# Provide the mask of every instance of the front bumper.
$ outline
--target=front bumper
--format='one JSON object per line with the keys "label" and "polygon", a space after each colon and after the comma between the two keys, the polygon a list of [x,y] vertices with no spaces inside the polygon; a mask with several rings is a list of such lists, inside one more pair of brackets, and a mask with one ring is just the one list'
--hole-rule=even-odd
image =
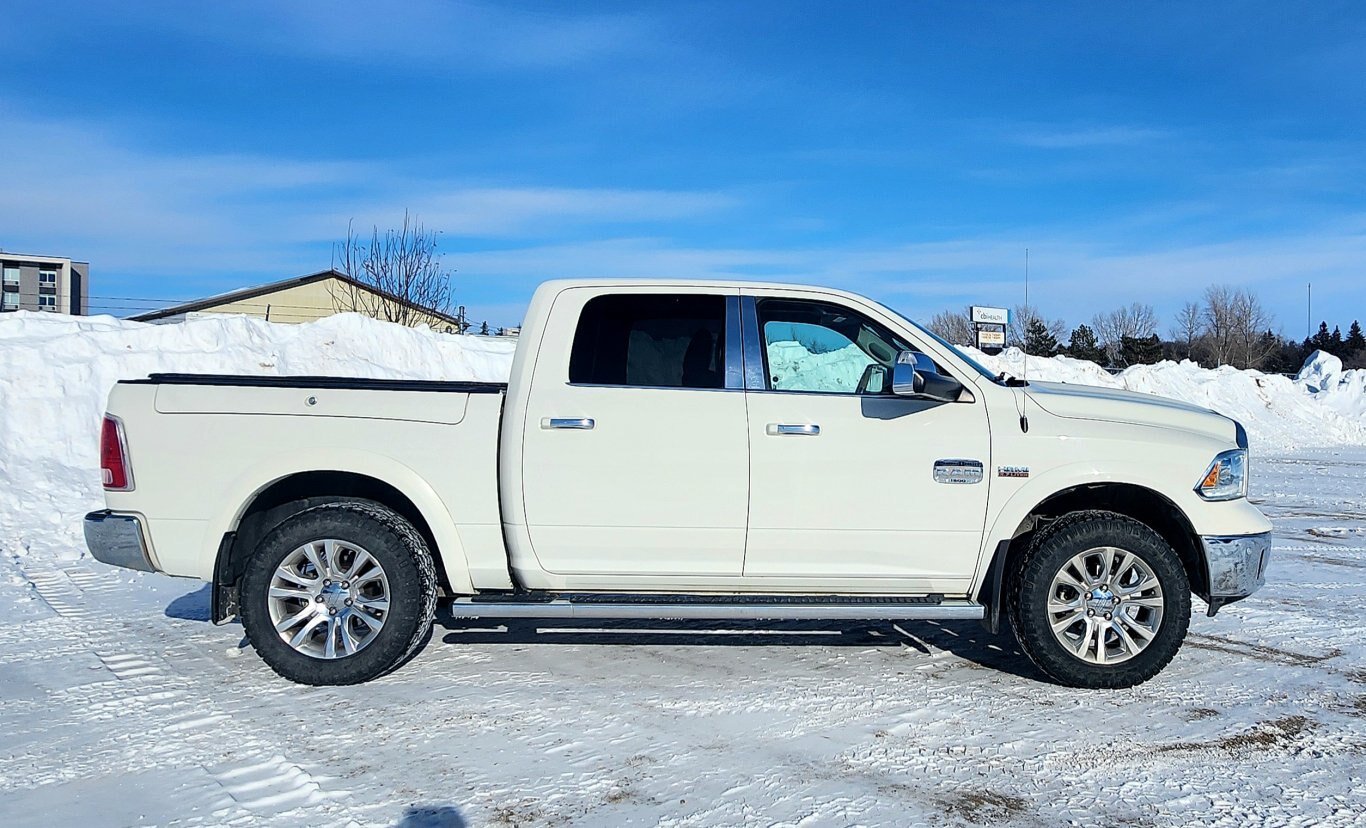
{"label": "front bumper", "polygon": [[1209,590],[1210,616],[1221,606],[1251,595],[1265,584],[1266,571],[1271,555],[1271,532],[1252,535],[1220,536],[1202,536],[1201,540],[1209,577]]}
{"label": "front bumper", "polygon": [[145,543],[140,520],[135,516],[115,513],[107,510],[88,513],[84,519],[84,533],[87,547],[95,559],[107,564],[142,571],[158,571],[152,562]]}

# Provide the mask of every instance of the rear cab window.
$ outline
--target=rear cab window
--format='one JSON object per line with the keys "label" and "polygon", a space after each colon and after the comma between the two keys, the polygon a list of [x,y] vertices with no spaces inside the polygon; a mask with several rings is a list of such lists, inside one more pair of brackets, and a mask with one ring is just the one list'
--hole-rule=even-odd
{"label": "rear cab window", "polygon": [[576,384],[671,388],[719,389],[724,387],[726,343],[726,299],[720,295],[684,294],[612,294],[591,298],[583,307],[573,341],[569,367],[569,383]]}

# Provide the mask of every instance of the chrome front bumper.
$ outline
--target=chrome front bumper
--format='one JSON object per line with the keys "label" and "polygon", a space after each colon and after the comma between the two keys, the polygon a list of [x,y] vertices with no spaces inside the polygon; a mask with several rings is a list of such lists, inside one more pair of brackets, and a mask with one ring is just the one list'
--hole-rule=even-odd
{"label": "chrome front bumper", "polygon": [[1271,553],[1271,533],[1252,535],[1230,536],[1202,536],[1201,540],[1209,574],[1209,593],[1212,613],[1217,607],[1250,595],[1265,584],[1265,576]]}
{"label": "chrome front bumper", "polygon": [[87,547],[95,559],[107,564],[142,571],[157,571],[148,554],[139,518],[129,515],[119,514],[106,510],[86,514],[84,521],[84,531]]}

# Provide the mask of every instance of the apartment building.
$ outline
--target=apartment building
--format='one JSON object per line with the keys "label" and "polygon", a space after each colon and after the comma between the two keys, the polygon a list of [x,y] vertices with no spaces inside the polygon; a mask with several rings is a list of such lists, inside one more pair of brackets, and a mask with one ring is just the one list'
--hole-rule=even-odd
{"label": "apartment building", "polygon": [[74,315],[88,314],[89,280],[89,263],[72,260],[68,258],[12,253],[0,250],[0,272],[3,276],[0,299],[0,312],[23,310],[58,312]]}

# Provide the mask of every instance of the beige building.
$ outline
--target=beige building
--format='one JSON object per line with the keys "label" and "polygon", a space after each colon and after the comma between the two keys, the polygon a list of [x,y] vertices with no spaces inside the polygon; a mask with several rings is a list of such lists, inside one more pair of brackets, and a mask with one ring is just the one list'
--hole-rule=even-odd
{"label": "beige building", "polygon": [[43,256],[0,251],[0,291],[0,312],[23,310],[44,311],[80,315],[88,314],[89,264],[62,257]]}
{"label": "beige building", "polygon": [[398,321],[411,326],[427,324],[434,330],[455,333],[461,332],[463,325],[457,318],[407,301],[364,284],[333,269],[300,277],[235,291],[130,317],[135,321],[165,323],[217,314],[245,315],[280,323],[299,323],[312,321],[341,312],[355,311],[376,318]]}

